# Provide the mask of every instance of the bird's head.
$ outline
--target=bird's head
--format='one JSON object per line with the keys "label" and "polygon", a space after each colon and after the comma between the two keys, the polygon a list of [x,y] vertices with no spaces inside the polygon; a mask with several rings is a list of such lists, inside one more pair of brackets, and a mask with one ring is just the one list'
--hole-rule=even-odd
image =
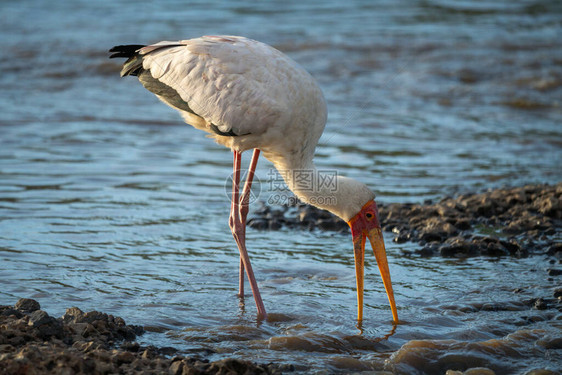
{"label": "bird's head", "polygon": [[322,200],[313,201],[308,198],[315,195],[307,191],[299,190],[297,184],[289,179],[288,184],[293,192],[303,201],[329,211],[347,222],[351,228],[354,250],[357,287],[358,313],[358,320],[362,322],[363,314],[364,263],[365,244],[367,237],[373,248],[376,259],[391,307],[394,322],[398,324],[398,319],[384,242],[376,204],[374,200],[375,195],[365,184],[351,178],[338,175],[336,179],[337,191],[320,191],[320,196],[325,197],[334,196],[333,200],[324,200],[325,204],[320,204]]}
{"label": "bird's head", "polygon": [[364,276],[364,256],[366,239],[368,238],[372,246],[391,308],[394,322],[398,324],[398,318],[391,281],[387,259],[378,212],[377,206],[374,200],[369,200],[360,210],[357,214],[350,219],[348,223],[351,228],[354,250],[357,288],[358,312],[358,321],[362,321],[363,315],[363,298]]}

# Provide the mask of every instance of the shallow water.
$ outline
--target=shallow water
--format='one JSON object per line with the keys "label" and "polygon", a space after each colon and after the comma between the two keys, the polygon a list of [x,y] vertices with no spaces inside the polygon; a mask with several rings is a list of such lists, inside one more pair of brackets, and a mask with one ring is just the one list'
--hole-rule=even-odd
{"label": "shallow water", "polygon": [[[224,186],[231,171],[231,154],[185,124],[133,79],[119,79],[117,62],[107,60],[106,50],[115,44],[151,42],[210,34],[241,34],[266,42],[290,54],[317,78],[329,103],[329,121],[317,151],[317,165],[360,179],[374,188],[381,202],[419,202],[452,194],[527,183],[559,183],[562,140],[560,97],[562,89],[561,6],[553,2],[360,2],[207,3],[159,2],[142,6],[128,1],[68,2],[16,1],[0,3],[1,76],[0,109],[0,304],[13,304],[18,297],[38,298],[44,309],[57,316],[73,304],[84,310],[96,309],[124,317],[128,323],[147,325],[151,330],[140,341],[209,355],[211,359],[233,356],[257,361],[293,364],[299,369],[358,371],[384,368],[399,373],[418,373],[483,366],[501,373],[516,373],[535,368],[556,368],[561,356],[549,340],[560,336],[560,316],[556,309],[532,310],[531,298],[550,298],[558,280],[547,277],[544,258],[452,260],[409,258],[401,252],[417,245],[386,242],[401,323],[393,333],[387,300],[371,254],[367,255],[366,302],[362,336],[357,328],[351,241],[345,234],[248,230],[248,245],[270,319],[257,325],[252,298],[247,296],[245,309],[240,308],[237,295],[237,252],[227,224],[229,205]],[[266,201],[279,192],[271,191],[270,164],[261,160],[257,176],[261,179],[259,201]]]}

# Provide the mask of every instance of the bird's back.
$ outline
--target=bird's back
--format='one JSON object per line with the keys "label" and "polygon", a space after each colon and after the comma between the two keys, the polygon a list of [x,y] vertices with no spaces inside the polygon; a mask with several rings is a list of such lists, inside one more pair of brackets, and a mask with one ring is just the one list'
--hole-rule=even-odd
{"label": "bird's back", "polygon": [[136,46],[118,46],[113,49],[115,57],[129,57],[122,70],[122,75],[137,75],[144,86],[167,104],[180,111],[187,122],[195,127],[206,131],[220,143],[228,147],[242,151],[253,148],[261,149],[266,157],[275,159],[276,155],[305,154],[310,157],[323,130],[326,119],[326,107],[321,91],[313,78],[290,58],[277,50],[263,43],[241,37],[227,36],[207,36],[178,42],[163,42],[133,50]]}

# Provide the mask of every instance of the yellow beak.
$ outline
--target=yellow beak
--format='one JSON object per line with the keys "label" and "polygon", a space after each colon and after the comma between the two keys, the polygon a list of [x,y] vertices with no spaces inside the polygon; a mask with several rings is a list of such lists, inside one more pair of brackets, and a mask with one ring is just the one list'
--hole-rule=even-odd
{"label": "yellow beak", "polygon": [[390,304],[394,323],[398,323],[398,316],[391,281],[387,258],[381,228],[374,228],[354,238],[354,251],[357,287],[358,315],[358,321],[362,322],[363,316],[363,302],[364,280],[364,258],[366,237],[368,237],[374,252],[383,282]]}

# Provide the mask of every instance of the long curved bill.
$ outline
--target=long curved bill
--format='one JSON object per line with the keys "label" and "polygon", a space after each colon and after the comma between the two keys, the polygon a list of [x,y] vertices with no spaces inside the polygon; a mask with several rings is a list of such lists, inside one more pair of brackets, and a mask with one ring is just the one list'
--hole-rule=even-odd
{"label": "long curved bill", "polygon": [[398,315],[393,292],[388,264],[381,228],[374,228],[356,235],[353,237],[354,249],[357,288],[358,314],[358,321],[362,321],[363,317],[363,301],[364,279],[364,258],[366,237],[368,237],[374,252],[384,286],[389,300],[394,323],[398,323]]}

